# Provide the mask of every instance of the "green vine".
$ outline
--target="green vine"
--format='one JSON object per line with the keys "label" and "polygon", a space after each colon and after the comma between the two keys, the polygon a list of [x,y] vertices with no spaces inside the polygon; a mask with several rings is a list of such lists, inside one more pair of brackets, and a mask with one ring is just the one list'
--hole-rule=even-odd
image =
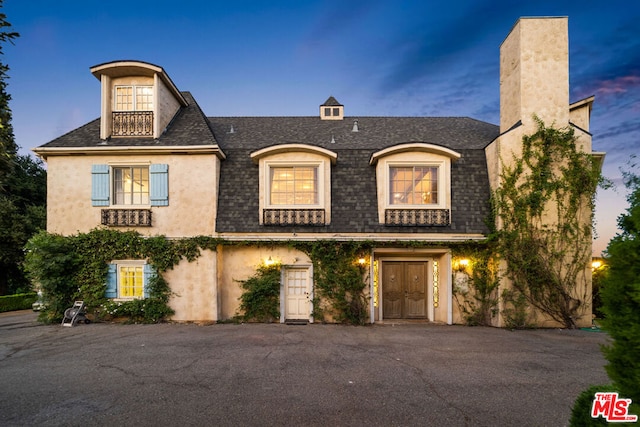
{"label": "green vine", "polygon": [[[125,317],[134,322],[156,323],[172,315],[173,311],[168,304],[172,292],[162,274],[176,265],[184,258],[191,262],[199,257],[201,248],[215,250],[219,240],[211,238],[200,237],[177,240],[168,240],[164,236],[144,237],[135,231],[120,231],[101,228],[92,231],[71,236],[64,236],[42,232],[38,233],[28,242],[25,268],[32,279],[43,289],[45,308],[40,315],[40,320],[47,322],[56,322],[61,320],[65,309],[71,306],[74,300],[83,300],[89,312],[100,318]],[[142,300],[137,300],[118,302],[108,300],[104,297],[109,263],[115,259],[146,259],[153,267],[156,274],[148,281],[149,297]]]}
{"label": "green vine", "polygon": [[[368,299],[365,294],[366,284],[364,277],[364,269],[357,264],[356,260],[371,249],[371,242],[341,242],[330,240],[307,243],[300,243],[294,244],[311,258],[314,268],[314,318],[324,322],[329,314],[337,322],[363,326],[367,320]],[[321,305],[322,300],[326,301],[328,305]]]}
{"label": "green vine", "polygon": [[255,275],[246,280],[240,281],[241,287],[244,291],[240,298],[241,302],[239,310],[244,314],[238,316],[239,319],[245,321],[272,322],[278,320],[280,316],[280,266],[276,264],[271,266],[259,265]]}
{"label": "green vine", "polygon": [[491,326],[497,314],[499,298],[498,293],[499,284],[498,263],[494,255],[493,248],[482,245],[464,249],[464,251],[456,250],[453,255],[458,259],[462,258],[468,260],[468,266],[458,266],[457,271],[454,271],[454,282],[453,291],[455,300],[462,315],[467,325],[472,326]]}
{"label": "green vine", "polygon": [[[42,232],[33,237],[27,246],[26,269],[43,290],[46,308],[41,314],[41,320],[47,322],[59,321],[66,308],[70,307],[74,300],[82,299],[96,319],[125,318],[132,322],[154,323],[165,320],[174,314],[168,304],[172,292],[163,274],[185,259],[191,262],[198,258],[202,250],[216,250],[219,245],[234,246],[248,246],[289,247],[306,253],[312,261],[314,269],[314,318],[319,321],[331,321],[357,325],[364,325],[368,319],[368,269],[357,262],[358,258],[368,258],[373,247],[416,248],[440,248],[453,245],[437,242],[409,241],[388,242],[323,240],[310,242],[291,241],[283,242],[229,241],[203,236],[182,239],[170,240],[163,236],[145,237],[136,232],[99,228],[88,232],[66,237]],[[240,282],[243,291],[236,321],[272,321],[280,318],[280,266],[259,266],[254,276]],[[452,246],[455,254],[469,254],[474,259],[470,282],[475,290],[462,300],[468,324],[487,324],[494,310],[493,290],[491,280],[489,251],[485,244],[477,242],[461,242]],[[149,298],[127,301],[114,301],[104,298],[108,265],[115,259],[145,259],[153,266],[156,273],[149,281]]]}
{"label": "green vine", "polygon": [[[587,274],[591,253],[593,213],[596,189],[603,182],[596,159],[590,154],[579,150],[573,129],[555,129],[547,126],[538,118],[534,117],[539,127],[534,134],[523,137],[523,148],[522,157],[514,158],[511,166],[505,165],[501,177],[501,185],[492,198],[496,217],[501,225],[493,236],[498,244],[498,253],[506,262],[506,272],[512,283],[514,291],[520,294],[526,302],[551,318],[569,328],[575,328],[577,320],[587,308],[584,303],[590,297],[579,285],[581,275]],[[509,295],[510,301],[522,305],[522,299],[517,295]],[[518,306],[512,307],[517,313]]]}

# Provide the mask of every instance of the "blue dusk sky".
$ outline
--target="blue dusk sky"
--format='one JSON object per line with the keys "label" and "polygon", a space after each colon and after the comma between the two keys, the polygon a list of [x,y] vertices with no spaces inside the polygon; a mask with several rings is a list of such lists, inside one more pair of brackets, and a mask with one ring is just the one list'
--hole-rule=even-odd
{"label": "blue dusk sky", "polygon": [[162,66],[180,90],[191,91],[207,116],[308,116],[318,114],[318,106],[332,94],[344,105],[347,116],[467,116],[499,125],[499,47],[519,17],[544,16],[569,16],[571,103],[595,94],[591,125],[594,151],[606,151],[604,174],[615,182],[617,189],[599,192],[596,216],[598,237],[594,245],[594,255],[600,254],[616,231],[616,217],[627,208],[620,170],[640,148],[640,2],[620,0],[463,1],[397,0],[187,1],[5,0],[2,11],[20,36],[13,45],[5,44],[3,61],[10,66],[9,89],[16,141],[26,152],[100,116],[100,83],[89,73],[89,66],[120,59],[136,59]]}

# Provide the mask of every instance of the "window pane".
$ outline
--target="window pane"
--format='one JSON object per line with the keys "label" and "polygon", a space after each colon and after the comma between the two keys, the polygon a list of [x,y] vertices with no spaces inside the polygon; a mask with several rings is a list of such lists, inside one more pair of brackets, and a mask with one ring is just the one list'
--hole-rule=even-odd
{"label": "window pane", "polygon": [[118,205],[145,205],[149,204],[149,171],[148,167],[123,167],[113,169],[114,181],[113,187],[114,203]]}
{"label": "window pane", "polygon": [[271,178],[270,193],[270,204],[275,205],[313,205],[318,203],[317,184],[317,167],[275,167],[270,169]]}
{"label": "window pane", "polygon": [[135,111],[153,111],[153,91],[151,86],[140,86],[136,88],[136,102]]}
{"label": "window pane", "polygon": [[392,205],[417,205],[438,204],[437,184],[438,172],[438,167],[428,166],[416,166],[414,167],[390,167],[389,203]]}
{"label": "window pane", "polygon": [[120,87],[116,87],[115,92],[115,111],[133,111],[133,87],[129,86],[122,86]]}
{"label": "window pane", "polygon": [[120,298],[140,298],[143,296],[144,278],[142,266],[120,266],[119,274],[120,284]]}

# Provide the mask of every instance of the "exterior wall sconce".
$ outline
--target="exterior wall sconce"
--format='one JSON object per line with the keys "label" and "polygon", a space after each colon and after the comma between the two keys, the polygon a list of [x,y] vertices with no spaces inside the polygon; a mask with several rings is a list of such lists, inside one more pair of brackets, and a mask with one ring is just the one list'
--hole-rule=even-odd
{"label": "exterior wall sconce", "polygon": [[591,266],[593,271],[597,270],[603,267],[604,265],[604,264],[601,260],[597,259],[594,259],[592,262]]}
{"label": "exterior wall sconce", "polygon": [[364,257],[360,257],[358,260],[358,264],[361,266],[364,266],[366,263],[366,259]]}
{"label": "exterior wall sconce", "polygon": [[264,262],[265,266],[269,267],[274,265],[275,263],[275,262],[270,255]]}
{"label": "exterior wall sconce", "polygon": [[466,270],[470,263],[469,259],[463,258],[465,259],[457,259],[453,262],[453,266],[454,270],[458,271],[462,271],[461,272]]}

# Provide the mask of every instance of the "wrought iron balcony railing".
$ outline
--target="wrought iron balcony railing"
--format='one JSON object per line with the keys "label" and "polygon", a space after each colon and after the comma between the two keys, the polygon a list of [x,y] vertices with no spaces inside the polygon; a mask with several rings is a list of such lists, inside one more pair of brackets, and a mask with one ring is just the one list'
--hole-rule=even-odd
{"label": "wrought iron balcony railing", "polygon": [[385,212],[385,225],[404,226],[447,226],[451,224],[450,219],[450,211],[447,209],[387,209]]}
{"label": "wrought iron balcony railing", "polygon": [[152,211],[149,209],[102,209],[101,214],[101,224],[109,226],[131,226],[150,227],[152,224]]}
{"label": "wrought iron balcony railing", "polygon": [[280,225],[284,226],[289,225],[302,225],[321,226],[325,225],[325,209],[263,209],[263,225]]}
{"label": "wrought iron balcony railing", "polygon": [[153,136],[153,111],[135,111],[133,112],[113,112],[112,115],[113,119],[112,134],[114,136]]}

